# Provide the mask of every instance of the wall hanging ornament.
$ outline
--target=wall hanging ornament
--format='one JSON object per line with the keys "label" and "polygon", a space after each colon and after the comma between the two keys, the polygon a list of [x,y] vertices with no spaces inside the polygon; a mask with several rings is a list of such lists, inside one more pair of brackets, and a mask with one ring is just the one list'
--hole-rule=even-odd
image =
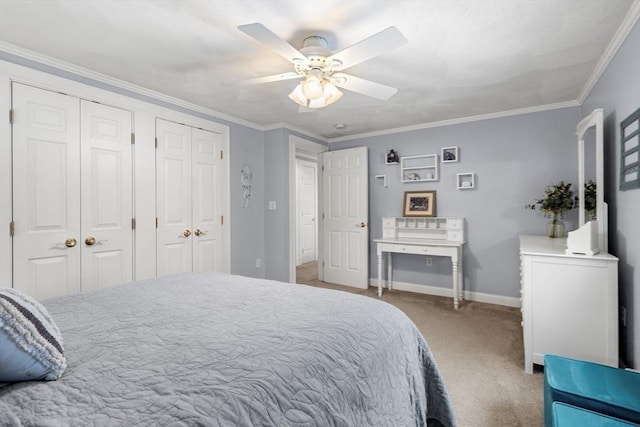
{"label": "wall hanging ornament", "polygon": [[248,208],[253,186],[252,181],[253,179],[251,166],[245,163],[241,168],[241,182],[243,191],[243,195],[242,208]]}

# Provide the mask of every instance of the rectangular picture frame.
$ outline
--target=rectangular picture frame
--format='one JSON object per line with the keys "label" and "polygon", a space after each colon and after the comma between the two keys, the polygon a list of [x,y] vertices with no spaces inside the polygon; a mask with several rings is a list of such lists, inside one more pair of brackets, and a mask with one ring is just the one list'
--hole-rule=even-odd
{"label": "rectangular picture frame", "polygon": [[423,190],[421,191],[405,191],[403,201],[403,217],[436,217],[436,190]]}

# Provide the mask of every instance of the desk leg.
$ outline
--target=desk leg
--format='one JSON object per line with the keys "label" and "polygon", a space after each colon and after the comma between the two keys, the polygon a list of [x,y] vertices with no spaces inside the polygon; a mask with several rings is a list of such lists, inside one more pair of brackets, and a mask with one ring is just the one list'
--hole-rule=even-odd
{"label": "desk leg", "polygon": [[387,275],[388,283],[388,290],[392,290],[392,283],[393,279],[392,274],[392,253],[388,251],[387,257],[388,277]]}
{"label": "desk leg", "polygon": [[452,271],[453,291],[453,295],[454,309],[458,310],[459,306],[459,276],[458,272],[459,268],[459,261],[457,256],[452,257]]}
{"label": "desk leg", "polygon": [[377,252],[378,272],[378,296],[381,297],[382,295],[382,253],[379,249]]}
{"label": "desk leg", "polygon": [[463,263],[463,252],[462,248],[459,248],[458,251],[459,256],[458,257],[458,277],[458,297],[459,301],[463,301],[464,299],[464,286]]}

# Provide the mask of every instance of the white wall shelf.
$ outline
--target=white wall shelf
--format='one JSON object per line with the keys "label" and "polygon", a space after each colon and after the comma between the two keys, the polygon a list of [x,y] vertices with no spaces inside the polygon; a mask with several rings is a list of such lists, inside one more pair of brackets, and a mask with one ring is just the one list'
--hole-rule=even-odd
{"label": "white wall shelf", "polygon": [[388,186],[387,179],[387,175],[382,174],[380,175],[375,175],[375,178],[379,179],[383,179],[383,185],[386,189]]}
{"label": "white wall shelf", "polygon": [[466,190],[475,188],[475,173],[471,172],[466,173],[458,173],[456,181],[458,190]]}
{"label": "white wall shelf", "polygon": [[400,161],[401,169],[401,182],[413,182],[438,181],[438,154],[427,154],[429,155],[424,155],[401,157]]}

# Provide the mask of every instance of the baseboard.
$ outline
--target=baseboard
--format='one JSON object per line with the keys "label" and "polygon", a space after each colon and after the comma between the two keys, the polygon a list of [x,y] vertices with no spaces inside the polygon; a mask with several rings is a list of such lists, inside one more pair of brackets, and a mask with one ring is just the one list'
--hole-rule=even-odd
{"label": "baseboard", "polygon": [[[464,291],[464,296],[465,300],[499,305],[511,307],[521,307],[521,302],[519,298],[510,297],[469,291]],[[424,294],[446,297],[452,297],[452,289],[427,285],[407,283],[393,281],[393,289]],[[378,288],[378,279],[369,279],[369,286]]]}

